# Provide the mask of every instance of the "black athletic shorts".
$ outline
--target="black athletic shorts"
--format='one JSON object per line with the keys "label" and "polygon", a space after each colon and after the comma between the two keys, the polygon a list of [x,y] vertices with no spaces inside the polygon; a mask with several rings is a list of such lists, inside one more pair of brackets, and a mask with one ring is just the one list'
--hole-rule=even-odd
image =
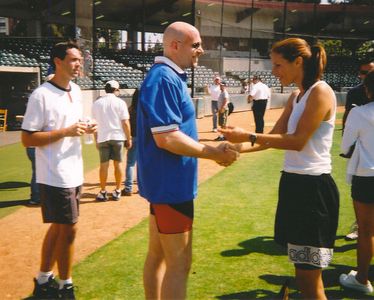
{"label": "black athletic shorts", "polygon": [[79,203],[81,192],[81,186],[73,188],[63,188],[51,186],[43,184],[39,184],[40,190],[40,194],[42,213],[44,223],[71,224],[77,223],[79,214]]}
{"label": "black athletic shorts", "polygon": [[280,244],[288,247],[288,255],[291,262],[295,264],[308,264],[315,267],[327,267],[332,258],[333,251],[338,223],[339,207],[339,193],[335,183],[330,174],[324,174],[317,176],[288,173],[283,171],[280,181],[279,190],[279,198],[275,223],[275,241]]}
{"label": "black athletic shorts", "polygon": [[356,201],[368,204],[373,204],[374,202],[374,177],[370,176],[372,177],[354,176],[356,175],[352,176],[351,195],[352,199]]}

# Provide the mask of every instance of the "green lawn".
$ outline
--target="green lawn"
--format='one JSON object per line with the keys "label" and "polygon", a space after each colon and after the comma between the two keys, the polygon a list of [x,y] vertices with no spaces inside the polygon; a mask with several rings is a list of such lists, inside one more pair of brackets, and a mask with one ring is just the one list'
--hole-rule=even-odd
{"label": "green lawn", "polygon": [[[188,286],[188,299],[270,299],[274,297],[286,279],[293,277],[293,267],[288,262],[284,250],[275,244],[272,239],[275,207],[276,209],[278,184],[283,158],[283,151],[269,150],[263,152],[243,155],[239,161],[208,180],[199,186],[194,227],[193,263]],[[78,287],[77,296],[81,299],[144,299],[142,284],[142,269],[147,247],[147,222],[146,220],[101,248],[74,267],[74,280]],[[346,161],[338,156],[342,131],[336,130],[333,150],[333,175],[341,193],[341,205],[339,227],[334,259],[332,266],[323,272],[328,298],[333,299],[365,299],[365,296],[341,290],[338,283],[338,277],[341,272],[350,270],[355,264],[355,242],[344,242],[343,237],[354,219],[349,187],[345,182]],[[0,148],[3,168],[7,170],[0,175],[0,217],[6,215],[25,204],[28,198],[31,167],[21,144],[16,144]],[[95,146],[84,146],[85,171],[92,169],[98,165],[98,158]],[[295,290],[295,282],[291,280],[292,299],[300,297]]]}
{"label": "green lawn", "polygon": [[[18,143],[0,147],[0,152],[2,171],[0,174],[0,218],[1,218],[13,212],[24,205],[26,205],[28,200],[29,200],[30,188],[29,184],[31,176],[31,164],[27,157],[25,148],[23,147],[21,143]],[[83,151],[85,171],[89,171],[98,166],[99,162],[97,151],[94,145],[83,145]]]}
{"label": "green lawn", "polygon": [[[274,216],[276,206],[278,182],[282,165],[283,151],[269,150],[264,152],[243,155],[241,160],[200,185],[198,198],[196,202],[196,211],[194,229],[194,254],[192,268],[188,286],[188,299],[270,299],[275,296],[286,279],[293,277],[293,267],[287,260],[284,250],[275,244],[272,240]],[[88,257],[74,268],[74,280],[79,287],[78,293],[79,299],[144,299],[142,284],[142,269],[147,247],[147,221],[144,221]],[[333,265],[323,273],[328,297],[336,299],[365,299],[365,296],[341,290],[338,283],[338,277],[341,272],[350,270],[355,264],[355,243],[343,241],[343,237],[353,220],[353,211],[350,197],[349,187],[345,182],[345,161],[338,156],[341,137],[341,131],[336,131],[333,152],[334,175],[341,194],[340,222]],[[293,299],[300,297],[295,290],[295,283],[291,279],[291,290]]]}

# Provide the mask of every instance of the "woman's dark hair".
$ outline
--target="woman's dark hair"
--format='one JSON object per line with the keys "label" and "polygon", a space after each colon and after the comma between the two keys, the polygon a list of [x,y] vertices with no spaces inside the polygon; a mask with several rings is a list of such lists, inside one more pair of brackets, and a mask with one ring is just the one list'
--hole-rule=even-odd
{"label": "woman's dark hair", "polygon": [[327,61],[326,53],[322,45],[318,44],[311,46],[304,40],[299,38],[289,38],[276,42],[272,47],[271,52],[273,52],[282,55],[282,57],[292,63],[297,57],[302,57],[303,61],[304,76],[302,84],[304,89],[306,90],[317,81],[321,79],[324,70],[326,65]]}
{"label": "woman's dark hair", "polygon": [[66,41],[68,42],[62,42],[55,44],[51,50],[50,59],[50,63],[54,70],[56,67],[54,62],[54,58],[56,58],[56,57],[62,60],[64,59],[67,53],[66,53],[68,49],[75,48],[79,50],[80,50],[78,46],[75,42],[71,41]]}
{"label": "woman's dark hair", "polygon": [[369,72],[364,79],[363,83],[366,89],[368,95],[367,95],[370,100],[370,101],[374,101],[374,70],[373,70]]}

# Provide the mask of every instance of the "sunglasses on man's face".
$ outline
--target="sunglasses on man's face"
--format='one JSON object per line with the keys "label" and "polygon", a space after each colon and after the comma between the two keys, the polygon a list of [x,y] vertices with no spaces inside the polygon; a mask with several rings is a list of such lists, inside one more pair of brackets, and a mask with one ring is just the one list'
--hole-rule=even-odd
{"label": "sunglasses on man's face", "polygon": [[370,72],[366,70],[365,70],[361,70],[358,72],[362,75],[366,75]]}
{"label": "sunglasses on man's face", "polygon": [[[194,49],[200,49],[198,48],[202,47],[202,43],[201,42],[197,42],[195,43],[194,43],[190,46]],[[183,43],[182,41],[178,41],[176,42]]]}
{"label": "sunglasses on man's face", "polygon": [[197,49],[203,46],[202,45],[200,42],[195,42],[197,43],[193,43],[192,46],[191,44],[192,48]]}

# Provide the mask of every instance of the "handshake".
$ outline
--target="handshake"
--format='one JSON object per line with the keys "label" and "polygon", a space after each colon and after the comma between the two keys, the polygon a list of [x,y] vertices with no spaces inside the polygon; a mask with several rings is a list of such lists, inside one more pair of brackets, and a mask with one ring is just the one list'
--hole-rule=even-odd
{"label": "handshake", "polygon": [[230,165],[239,158],[240,154],[239,153],[236,145],[226,142],[220,144],[214,149],[218,150],[217,153],[217,157],[213,159],[220,165],[225,167]]}

